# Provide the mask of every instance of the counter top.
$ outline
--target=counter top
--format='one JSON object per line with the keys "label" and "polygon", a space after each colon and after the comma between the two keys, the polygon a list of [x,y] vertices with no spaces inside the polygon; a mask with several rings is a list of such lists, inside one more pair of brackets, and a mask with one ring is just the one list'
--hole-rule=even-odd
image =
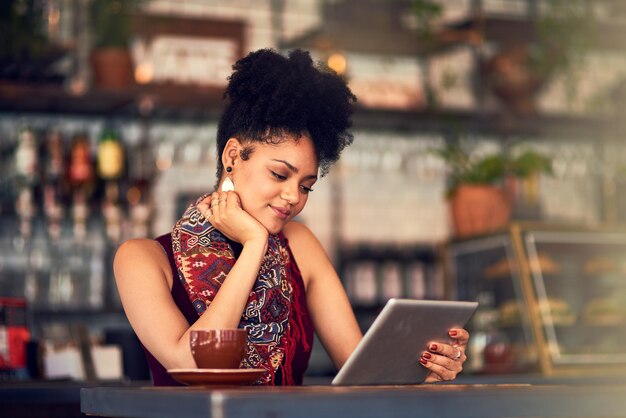
{"label": "counter top", "polygon": [[117,387],[144,386],[152,383],[146,381],[129,383],[113,381],[85,382],[66,380],[47,381],[43,380],[34,380],[30,381],[0,381],[0,417],[29,417],[50,418],[84,418],[80,410],[80,389],[87,387],[96,387],[110,386]]}
{"label": "counter top", "polygon": [[329,386],[277,387],[159,387],[124,388],[99,387],[81,389],[81,411],[86,414],[114,417],[159,418],[181,417],[210,418],[257,418],[261,417],[284,418],[323,418],[454,417],[498,418],[503,417],[626,417],[626,384],[579,385],[481,384],[433,384],[429,385],[403,386],[337,387]]}

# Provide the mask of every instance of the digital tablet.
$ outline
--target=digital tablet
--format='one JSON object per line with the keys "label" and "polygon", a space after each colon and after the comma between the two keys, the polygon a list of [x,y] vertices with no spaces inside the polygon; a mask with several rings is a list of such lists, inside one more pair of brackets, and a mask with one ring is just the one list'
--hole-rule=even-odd
{"label": "digital tablet", "polygon": [[463,328],[478,306],[478,302],[448,301],[433,301],[402,299],[390,299],[386,304],[354,351],[332,381],[332,385],[354,385],[415,384],[423,382],[428,372],[418,361],[430,341],[450,342],[448,330],[452,328]]}

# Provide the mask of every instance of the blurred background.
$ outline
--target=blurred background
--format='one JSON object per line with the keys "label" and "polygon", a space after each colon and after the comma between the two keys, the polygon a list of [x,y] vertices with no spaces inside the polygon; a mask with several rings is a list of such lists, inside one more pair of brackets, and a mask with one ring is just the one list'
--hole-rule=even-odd
{"label": "blurred background", "polygon": [[[354,143],[317,186],[300,218],[315,232],[335,263],[364,331],[389,297],[479,300],[482,304],[469,326],[473,335],[466,374],[536,373],[545,376],[561,373],[614,373],[626,367],[626,233],[626,148],[624,144],[626,117],[626,3],[619,0],[80,0],[4,0],[0,10],[0,379],[149,380],[143,355],[121,309],[112,274],[112,258],[118,245],[126,239],[166,234],[192,198],[211,190],[215,183],[217,122],[224,105],[222,94],[233,62],[253,50],[302,48],[347,79],[358,100],[353,127]],[[332,376],[335,371],[318,342],[309,369],[309,376]]]}

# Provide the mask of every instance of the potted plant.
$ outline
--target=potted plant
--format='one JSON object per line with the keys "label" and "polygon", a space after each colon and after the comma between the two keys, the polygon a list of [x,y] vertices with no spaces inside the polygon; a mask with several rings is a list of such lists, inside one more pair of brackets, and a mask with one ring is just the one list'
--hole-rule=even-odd
{"label": "potted plant", "polygon": [[552,0],[544,4],[539,14],[533,21],[534,36],[532,40],[515,42],[502,46],[495,55],[483,63],[481,70],[485,84],[504,105],[514,114],[531,115],[536,113],[536,96],[548,82],[556,76],[562,76],[565,83],[567,95],[571,103],[576,96],[580,70],[586,54],[592,49],[595,29],[595,23],[586,0]]}
{"label": "potted plant", "polygon": [[89,13],[94,45],[91,57],[94,84],[100,88],[111,89],[122,89],[131,86],[134,82],[132,63],[128,45],[132,30],[132,14],[143,1],[139,0],[91,0],[89,7]]}
{"label": "potted plant", "polygon": [[448,195],[455,234],[460,237],[484,233],[504,228],[509,221],[511,213],[511,195],[505,184],[510,184],[516,179],[527,179],[540,173],[552,173],[551,158],[529,149],[518,152],[511,148],[501,153],[495,153],[482,156],[478,156],[465,150],[459,142],[448,143],[444,148],[436,150],[437,155],[444,159],[449,169],[449,180]]}
{"label": "potted plant", "polygon": [[44,20],[44,11],[41,3],[34,0],[5,0],[0,2],[0,63],[0,79],[19,80],[23,81],[61,83],[65,75],[53,66],[67,53],[68,48],[57,44],[47,36]]}
{"label": "potted plant", "polygon": [[411,10],[415,18],[418,31],[420,35],[426,38],[429,38],[433,36],[433,21],[441,17],[443,10],[443,6],[439,2],[432,0],[412,0],[410,4]]}

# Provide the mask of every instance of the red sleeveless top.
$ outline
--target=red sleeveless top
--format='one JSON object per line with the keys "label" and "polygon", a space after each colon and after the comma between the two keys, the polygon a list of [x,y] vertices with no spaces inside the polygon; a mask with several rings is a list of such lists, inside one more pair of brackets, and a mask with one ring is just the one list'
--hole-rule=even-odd
{"label": "red sleeveless top", "polygon": [[[296,385],[301,385],[310,357],[313,340],[313,325],[308,310],[304,285],[301,274],[293,256],[290,251],[291,261],[288,267],[293,286],[299,288],[293,295],[298,299],[294,302],[300,306],[292,311],[294,315],[301,315],[297,319],[302,325],[303,332],[296,344],[294,356],[291,366],[293,381]],[[191,326],[198,318],[198,314],[194,308],[184,287],[179,278],[172,250],[171,234],[165,234],[155,239],[163,248],[168,257],[173,276],[173,282],[171,292],[172,297],[177,306]],[[142,346],[144,350],[152,375],[154,386],[180,386],[182,385],[172,378],[158,361],[146,348]],[[275,372],[275,385],[282,385],[282,374],[280,369]],[[237,257],[241,250],[241,246],[232,245]]]}

